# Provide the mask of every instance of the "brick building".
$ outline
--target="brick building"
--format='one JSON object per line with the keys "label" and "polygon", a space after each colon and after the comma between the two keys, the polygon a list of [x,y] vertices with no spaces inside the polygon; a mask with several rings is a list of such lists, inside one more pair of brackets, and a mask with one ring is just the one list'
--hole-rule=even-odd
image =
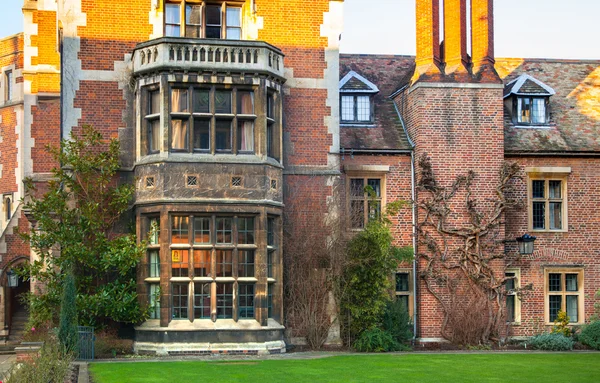
{"label": "brick building", "polygon": [[[600,138],[599,61],[494,59],[492,0],[473,0],[468,13],[466,0],[445,0],[444,15],[440,16],[439,0],[417,0],[417,56],[340,55],[338,45],[343,26],[341,0],[288,1],[284,0],[138,0],[123,2],[101,0],[23,1],[24,33],[0,40],[1,93],[0,114],[0,193],[3,197],[0,235],[0,327],[8,337],[18,305],[5,277],[10,269],[34,256],[15,234],[15,227],[25,230],[30,226],[21,208],[24,177],[46,183],[53,165],[43,149],[89,123],[107,136],[119,138],[122,145],[122,179],[136,183],[134,213],[138,235],[151,243],[137,275],[140,299],[154,308],[151,319],[137,327],[137,351],[165,353],[234,349],[254,352],[285,351],[283,316],[283,226],[291,221],[306,226],[323,215],[350,216],[348,231],[359,230],[387,201],[424,199],[415,186],[419,176],[415,160],[426,152],[441,185],[472,169],[479,175],[472,186],[483,206],[494,194],[500,168],[506,159],[519,163],[523,181],[514,187],[527,209],[507,211],[497,238],[508,258],[517,252],[513,239],[528,231],[537,236],[534,255],[514,261],[506,272],[515,288],[533,284],[528,295],[507,297],[513,335],[529,335],[537,326],[551,323],[559,309],[566,310],[576,323],[583,323],[593,312],[593,293],[599,288],[600,214],[594,208],[600,189]],[[441,340],[443,317],[439,305],[419,277],[423,262],[398,267],[396,295],[407,303],[415,318],[416,336],[424,342]],[[414,227],[424,212],[405,208],[393,221],[397,245],[413,245],[422,253]],[[369,184],[376,192],[378,201],[370,201],[362,190]],[[440,17],[444,18],[443,41],[440,45]],[[301,200],[304,209],[288,211]],[[156,235],[146,238],[151,227],[159,229]],[[472,45],[466,46],[470,29]],[[31,288],[22,280],[21,289]]]}

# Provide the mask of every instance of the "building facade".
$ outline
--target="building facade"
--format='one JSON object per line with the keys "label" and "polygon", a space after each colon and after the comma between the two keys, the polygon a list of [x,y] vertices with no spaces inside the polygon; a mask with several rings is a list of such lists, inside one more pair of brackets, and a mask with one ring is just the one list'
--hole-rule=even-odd
{"label": "building facade", "polygon": [[[284,227],[293,227],[299,235],[324,217],[347,216],[347,233],[358,231],[391,200],[425,201],[418,189],[418,158],[426,154],[440,183],[447,186],[457,176],[471,170],[478,174],[472,186],[483,206],[493,197],[504,161],[518,162],[521,170],[515,198],[524,202],[526,209],[508,209],[496,235],[506,259],[493,267],[505,274],[512,292],[531,284],[528,294],[508,293],[505,304],[513,336],[525,336],[552,323],[559,309],[567,312],[574,323],[583,323],[593,314],[594,292],[600,288],[600,241],[597,235],[600,217],[594,206],[600,189],[600,88],[599,61],[495,59],[493,45],[493,1],[487,0],[467,0],[417,0],[417,56],[339,55],[339,42],[343,27],[343,1],[231,0],[139,0],[124,2],[100,0],[23,1],[24,32],[0,41],[1,92],[0,179],[2,206],[0,249],[2,276],[0,327],[8,337],[17,303],[5,277],[10,269],[35,257],[14,231],[30,228],[21,204],[25,176],[43,185],[55,165],[44,150],[87,124],[121,142],[122,180],[136,184],[134,214],[138,237],[149,242],[147,254],[138,270],[139,299],[152,308],[151,319],[136,328],[136,348],[138,352],[168,353],[220,351],[285,352],[283,296]],[[398,266],[396,296],[406,302],[415,321],[416,337],[424,343],[442,341],[444,315],[421,275],[426,266],[422,261]],[[396,244],[425,253],[417,227],[425,212],[417,208],[403,210],[392,220]],[[517,251],[513,239],[527,232],[537,237],[534,255],[512,260]],[[373,187],[375,198],[366,196],[365,186]],[[456,223],[466,222],[465,216],[456,216]]]}

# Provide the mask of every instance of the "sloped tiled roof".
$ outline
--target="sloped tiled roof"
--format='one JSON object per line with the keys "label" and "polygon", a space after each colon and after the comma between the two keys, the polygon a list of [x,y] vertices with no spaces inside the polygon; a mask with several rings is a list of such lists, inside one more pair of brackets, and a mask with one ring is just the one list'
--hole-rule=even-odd
{"label": "sloped tiled roof", "polygon": [[364,150],[410,150],[411,147],[393,102],[388,97],[397,89],[411,76],[414,69],[414,57],[408,56],[374,55],[340,54],[340,78],[343,79],[349,72],[354,71],[377,87],[380,91],[374,94],[374,127],[354,127],[344,126],[340,127],[341,147],[349,150],[353,149]]}
{"label": "sloped tiled roof", "polygon": [[[550,99],[549,109],[550,119],[546,127],[540,128],[531,127],[527,128],[515,127],[511,119],[510,111],[505,108],[505,153],[527,153],[600,152],[600,60],[556,60],[534,59],[496,59],[496,69],[507,86],[506,91],[516,93],[514,86],[524,73],[528,75],[519,90],[525,94],[540,91],[539,81],[556,92]],[[529,79],[534,77],[537,82]]]}

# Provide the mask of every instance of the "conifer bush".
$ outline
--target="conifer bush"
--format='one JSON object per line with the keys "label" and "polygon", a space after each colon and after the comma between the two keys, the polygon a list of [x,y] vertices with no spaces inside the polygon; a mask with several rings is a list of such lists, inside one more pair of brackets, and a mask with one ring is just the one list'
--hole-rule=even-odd
{"label": "conifer bush", "polygon": [[596,320],[591,323],[583,328],[579,336],[579,341],[584,344],[597,350],[600,350],[600,320]]}
{"label": "conifer bush", "polygon": [[553,351],[569,351],[573,349],[574,343],[573,339],[564,335],[561,333],[545,333],[543,334],[537,335],[531,338],[530,344],[533,348],[538,350]]}

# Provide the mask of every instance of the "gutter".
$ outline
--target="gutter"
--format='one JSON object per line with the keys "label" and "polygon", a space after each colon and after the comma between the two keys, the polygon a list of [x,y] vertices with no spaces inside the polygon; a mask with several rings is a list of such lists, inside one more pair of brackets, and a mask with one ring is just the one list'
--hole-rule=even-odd
{"label": "gutter", "polygon": [[340,154],[363,154],[406,154],[412,153],[412,150],[402,149],[362,149],[344,148],[340,148]]}
{"label": "gutter", "polygon": [[505,152],[504,155],[506,157],[520,157],[530,156],[561,157],[600,157],[600,152],[586,152],[583,151],[579,152]]}

